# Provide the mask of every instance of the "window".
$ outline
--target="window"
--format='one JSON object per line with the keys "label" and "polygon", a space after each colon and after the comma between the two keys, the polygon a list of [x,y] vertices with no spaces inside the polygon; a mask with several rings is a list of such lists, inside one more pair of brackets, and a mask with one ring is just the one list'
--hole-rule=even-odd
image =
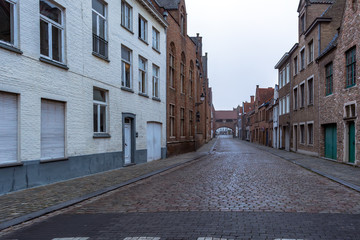
{"label": "window", "polygon": [[325,67],[326,82],[325,91],[326,96],[329,95],[333,93],[333,64],[332,62],[328,64]]}
{"label": "window", "polygon": [[193,136],[193,111],[190,110],[189,113],[189,136]]}
{"label": "window", "polygon": [[308,123],[307,128],[308,130],[307,134],[308,138],[307,141],[308,139],[308,145],[313,145],[313,125],[312,123]]}
{"label": "window", "polygon": [[306,69],[305,68],[305,49],[303,49],[302,51],[301,49],[300,56],[300,68],[301,66],[300,70]]}
{"label": "window", "polygon": [[314,58],[314,45],[312,40],[308,45],[309,56],[308,57],[308,63],[309,63],[313,62]]}
{"label": "window", "polygon": [[286,97],[286,113],[289,113],[290,111],[290,95],[289,93]]}
{"label": "window", "polygon": [[0,0],[0,18],[1,22],[0,35],[0,42],[4,42],[4,43],[16,46],[18,45],[18,41],[17,12],[17,0]]}
{"label": "window", "polygon": [[298,72],[298,59],[296,56],[294,59],[294,74],[295,76]]}
{"label": "window", "polygon": [[286,112],[286,98],[282,98],[282,114],[285,114]]}
{"label": "window", "polygon": [[298,88],[296,88],[298,87],[294,88],[293,93],[294,91],[294,105],[293,103],[294,110],[297,110],[298,106]]}
{"label": "window", "polygon": [[159,67],[158,67],[154,65],[153,66],[153,78],[152,85],[153,97],[158,98],[159,98]]}
{"label": "window", "polygon": [[286,69],[286,84],[290,82],[290,64],[287,64]]}
{"label": "window", "polygon": [[139,15],[139,38],[144,41],[147,42],[147,22],[143,17]]}
{"label": "window", "polygon": [[170,119],[170,129],[169,134],[170,132],[170,137],[175,137],[175,106],[171,104],[170,105],[169,117]]}
{"label": "window", "polygon": [[63,62],[63,44],[64,40],[63,39],[64,35],[63,16],[63,11],[59,8],[53,4],[47,1],[41,0],[40,3],[40,52],[43,57],[60,62]]}
{"label": "window", "polygon": [[347,104],[345,107],[345,118],[353,118],[357,116],[356,113],[356,105],[354,104]]}
{"label": "window", "polygon": [[282,99],[280,99],[279,102],[279,115],[280,115],[284,114],[282,112]]}
{"label": "window", "polygon": [[61,102],[46,100],[43,99],[41,102],[41,159],[48,159],[65,158],[65,104]]}
{"label": "window", "polygon": [[308,91],[308,105],[314,104],[313,103],[313,78],[312,78],[307,81]]}
{"label": "window", "polygon": [[305,135],[304,124],[303,124],[301,125],[300,126],[300,142],[301,144],[305,144]]}
{"label": "window", "polygon": [[131,51],[125,47],[123,45],[121,49],[122,67],[122,86],[128,88],[132,88],[131,69]]}
{"label": "window", "polygon": [[300,108],[304,107],[305,103],[305,84],[303,83],[301,84],[300,85]]}
{"label": "window", "polygon": [[121,25],[127,29],[131,31],[132,31],[132,8],[129,4],[124,1],[122,1],[121,6],[121,15],[122,13],[121,21]]}
{"label": "window", "polygon": [[305,31],[305,14],[303,14],[300,18],[300,34],[304,33]]}
{"label": "window", "polygon": [[139,92],[143,94],[147,94],[147,60],[141,57],[139,57]]}
{"label": "window", "polygon": [[160,49],[160,33],[154,28],[153,27],[152,36],[152,47],[157,50],[159,51]]}
{"label": "window", "polygon": [[180,66],[180,91],[181,93],[185,93],[185,56],[186,55],[182,54]]}
{"label": "window", "polygon": [[180,27],[181,33],[184,37],[185,35],[185,11],[183,7],[181,8],[180,19]]}
{"label": "window", "polygon": [[169,85],[171,88],[175,88],[175,83],[174,79],[175,75],[175,48],[172,42],[171,47],[171,48],[169,52],[169,62],[170,60],[169,67],[169,81],[170,81]]}
{"label": "window", "polygon": [[17,95],[3,92],[0,92],[0,164],[12,162],[18,162],[18,99]]}
{"label": "window", "polygon": [[356,48],[354,47],[346,52],[346,87],[350,87],[355,85],[356,83]]}
{"label": "window", "polygon": [[107,131],[107,105],[108,107],[107,100],[107,95],[106,91],[101,90],[97,89],[93,89],[93,108],[94,120],[93,118],[94,124],[94,133],[106,133]]}
{"label": "window", "polygon": [[92,19],[93,41],[93,52],[98,55],[105,58],[108,58],[108,52],[107,31],[107,22],[106,17],[107,15],[106,10],[107,12],[106,6],[102,1],[98,0],[92,0]]}
{"label": "window", "polygon": [[194,66],[192,60],[190,63],[189,78],[189,96],[192,97],[193,95],[193,78]]}
{"label": "window", "polygon": [[185,136],[185,115],[184,117],[185,113],[185,109],[184,108],[180,108],[180,136]]}

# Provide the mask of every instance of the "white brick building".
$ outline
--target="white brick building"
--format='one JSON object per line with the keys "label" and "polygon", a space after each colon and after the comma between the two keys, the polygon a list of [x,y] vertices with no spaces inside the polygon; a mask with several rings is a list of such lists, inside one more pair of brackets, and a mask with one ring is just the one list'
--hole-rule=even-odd
{"label": "white brick building", "polygon": [[43,0],[0,0],[0,190],[0,194],[21,189],[117,168],[130,164],[140,163],[164,157],[166,153],[166,23],[163,18],[147,0],[106,1],[98,0],[57,1]]}

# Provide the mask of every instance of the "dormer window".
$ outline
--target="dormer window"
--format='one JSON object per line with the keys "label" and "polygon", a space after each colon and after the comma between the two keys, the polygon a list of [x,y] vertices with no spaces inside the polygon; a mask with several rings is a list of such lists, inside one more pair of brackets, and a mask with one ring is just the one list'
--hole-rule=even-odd
{"label": "dormer window", "polygon": [[305,32],[305,14],[303,14],[300,18],[300,30],[301,34]]}

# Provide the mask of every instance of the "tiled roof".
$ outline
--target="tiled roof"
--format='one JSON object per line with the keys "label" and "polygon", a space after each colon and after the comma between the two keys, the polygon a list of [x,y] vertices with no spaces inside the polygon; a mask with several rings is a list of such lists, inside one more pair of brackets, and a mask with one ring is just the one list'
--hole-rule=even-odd
{"label": "tiled roof", "polygon": [[180,2],[180,0],[156,0],[156,1],[160,7],[164,7],[163,8],[171,10],[172,9],[178,9],[178,6]]}
{"label": "tiled roof", "polygon": [[309,0],[310,3],[319,4],[327,4],[332,3],[336,0]]}
{"label": "tiled roof", "polygon": [[236,109],[235,111],[215,111],[215,118],[218,119],[236,119],[238,118]]}
{"label": "tiled roof", "polygon": [[255,109],[255,103],[251,103],[245,102],[243,103],[244,113],[247,113]]}
{"label": "tiled roof", "polygon": [[316,60],[319,60],[329,52],[335,47],[337,46],[338,34],[337,32],[334,37],[328,45],[319,56]]}

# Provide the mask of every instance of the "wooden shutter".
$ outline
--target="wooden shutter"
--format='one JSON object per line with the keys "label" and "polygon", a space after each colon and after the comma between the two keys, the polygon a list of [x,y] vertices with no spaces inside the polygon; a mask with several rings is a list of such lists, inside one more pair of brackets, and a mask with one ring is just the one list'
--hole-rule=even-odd
{"label": "wooden shutter", "polygon": [[46,159],[63,158],[65,155],[65,104],[60,102],[53,101],[47,100],[42,100],[41,109],[41,159]]}
{"label": "wooden shutter", "polygon": [[17,95],[13,94],[6,93],[0,92],[0,163],[16,162],[18,159],[18,110]]}

